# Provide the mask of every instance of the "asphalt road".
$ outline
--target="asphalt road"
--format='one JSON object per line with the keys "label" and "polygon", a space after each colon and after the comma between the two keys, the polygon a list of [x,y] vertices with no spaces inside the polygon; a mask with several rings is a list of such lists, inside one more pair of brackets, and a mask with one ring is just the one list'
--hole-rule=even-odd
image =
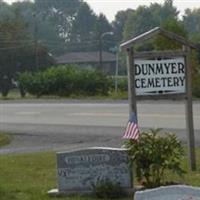
{"label": "asphalt road", "polygon": [[[0,130],[9,132],[14,135],[14,141],[8,146],[0,149],[0,153],[18,152],[56,150],[55,151],[93,146],[101,146],[120,147],[123,142],[121,138],[128,119],[128,105],[127,101],[99,102],[73,101],[60,101],[43,100],[39,101],[4,101],[0,102]],[[149,128],[164,128],[162,129],[175,132],[181,140],[185,143],[187,142],[186,126],[185,119],[185,107],[184,102],[153,101],[146,101],[144,102],[138,102],[138,108],[139,126],[142,130]],[[193,107],[194,115],[194,123],[196,143],[200,147],[200,102],[194,102]]]}

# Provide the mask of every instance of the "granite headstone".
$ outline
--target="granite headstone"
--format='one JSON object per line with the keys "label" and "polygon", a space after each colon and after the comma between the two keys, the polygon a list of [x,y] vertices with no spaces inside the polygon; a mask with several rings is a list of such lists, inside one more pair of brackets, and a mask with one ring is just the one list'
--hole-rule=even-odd
{"label": "granite headstone", "polygon": [[200,200],[200,188],[196,187],[189,186],[183,185],[172,185],[170,186],[161,187],[157,188],[148,190],[140,191],[136,192],[135,195],[134,200]]}
{"label": "granite headstone", "polygon": [[132,172],[129,165],[127,152],[125,149],[107,148],[97,148],[90,148],[79,150],[72,151],[68,152],[63,152],[57,153],[57,165],[58,187],[58,192],[81,192],[88,191],[88,192],[92,191],[94,185],[99,181],[106,181],[108,180],[114,183],[119,183],[122,188],[129,189],[132,187]]}

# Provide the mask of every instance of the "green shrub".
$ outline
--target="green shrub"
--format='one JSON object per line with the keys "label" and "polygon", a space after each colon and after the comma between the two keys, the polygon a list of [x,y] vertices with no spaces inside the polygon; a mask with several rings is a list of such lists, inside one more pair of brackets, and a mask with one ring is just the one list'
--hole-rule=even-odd
{"label": "green shrub", "polygon": [[118,87],[120,91],[125,92],[123,91],[128,91],[128,82],[127,77],[123,77],[125,78],[120,78],[118,81]]}
{"label": "green shrub", "polygon": [[65,96],[69,96],[73,94],[78,95],[107,95],[109,90],[109,81],[107,77],[103,74],[94,70],[81,70],[74,66],[69,65],[67,66],[62,66],[52,67],[44,71],[35,73],[34,74],[28,73],[23,73],[19,74],[18,80],[19,84],[19,87],[33,95],[39,97],[42,95],[50,95]]}
{"label": "green shrub", "polygon": [[140,134],[139,140],[135,141],[136,140],[130,140],[125,142],[125,146],[129,151],[130,159],[134,164],[136,168],[136,176],[139,182],[140,182],[147,187],[156,187],[166,183],[164,181],[167,170],[172,171],[172,172],[181,176],[184,172],[181,167],[181,160],[184,154],[183,148],[175,135],[175,134],[166,133],[163,135],[159,134],[160,129],[151,129],[150,131],[144,132]]}
{"label": "green shrub", "polygon": [[11,142],[12,138],[12,136],[8,134],[4,133],[0,133],[0,147],[3,146],[7,145]]}
{"label": "green shrub", "polygon": [[20,91],[21,97],[25,97],[27,91],[26,91],[28,87],[31,82],[32,75],[30,74],[32,73],[26,72],[22,73],[17,74],[17,76],[18,86]]}
{"label": "green shrub", "polygon": [[125,192],[122,187],[121,187],[119,183],[114,183],[108,180],[106,180],[102,181],[104,180],[97,182],[98,183],[94,186],[93,187],[93,193],[96,197],[101,198],[107,198],[105,199],[109,198],[111,199],[123,197],[125,196]]}
{"label": "green shrub", "polygon": [[[122,76],[124,77],[118,77],[117,80],[117,84],[118,92],[127,92],[128,90],[128,83],[127,76]],[[115,77],[111,77],[109,78],[110,82],[110,90],[113,91],[115,90]]]}
{"label": "green shrub", "polygon": [[21,92],[22,90],[22,96],[28,92],[31,94],[36,95],[38,97],[40,97],[41,96],[43,91],[42,90],[43,86],[42,85],[42,77],[41,79],[42,74],[39,72],[38,71],[37,76],[35,76],[30,72],[26,72],[18,74],[18,86],[20,90]]}
{"label": "green shrub", "polygon": [[0,89],[3,97],[6,97],[8,95],[11,85],[11,81],[8,76],[4,75],[3,77],[0,77],[1,78],[0,85]]}

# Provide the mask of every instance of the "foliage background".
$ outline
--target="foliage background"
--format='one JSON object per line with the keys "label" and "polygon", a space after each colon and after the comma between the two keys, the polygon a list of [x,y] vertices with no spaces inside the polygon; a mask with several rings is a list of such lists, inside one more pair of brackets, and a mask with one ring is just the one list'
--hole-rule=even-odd
{"label": "foliage background", "polygon": [[[87,3],[81,0],[72,0],[68,1],[58,0],[54,1],[50,0],[41,0],[16,2],[10,5],[0,0],[0,87],[6,83],[3,83],[5,76],[7,80],[6,85],[9,89],[18,72],[31,71],[36,71],[44,69],[54,65],[54,56],[60,55],[66,52],[77,51],[99,51],[101,33],[113,31],[114,35],[107,35],[103,38],[102,49],[106,51],[116,51],[121,43],[126,40],[134,37],[157,26],[163,27],[168,30],[172,31],[189,39],[197,45],[198,49],[196,56],[191,58],[198,64],[192,65],[192,70],[196,72],[194,84],[195,95],[199,97],[200,51],[200,8],[186,10],[182,18],[180,18],[178,9],[173,4],[173,0],[165,0],[163,4],[153,3],[148,6],[141,6],[119,11],[112,22],[109,22],[106,17],[102,13],[97,16]],[[177,45],[159,38],[157,40],[144,45],[138,48],[139,51],[148,50],[156,50],[168,47],[177,49]],[[119,51],[119,73],[126,76],[126,71],[125,56]],[[0,88],[1,91],[6,88]]]}

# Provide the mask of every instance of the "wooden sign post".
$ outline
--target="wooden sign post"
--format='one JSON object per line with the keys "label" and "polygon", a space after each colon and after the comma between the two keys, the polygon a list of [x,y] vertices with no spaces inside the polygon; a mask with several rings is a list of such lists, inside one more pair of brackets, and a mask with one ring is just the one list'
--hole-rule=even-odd
{"label": "wooden sign post", "polygon": [[[170,32],[158,27],[151,30],[120,45],[121,49],[127,51],[128,71],[129,104],[129,113],[135,112],[137,119],[137,100],[148,99],[184,99],[186,102],[186,120],[188,136],[189,158],[189,162],[191,170],[196,170],[195,147],[195,142],[193,122],[192,99],[191,77],[190,60],[189,61],[190,48],[197,48],[194,44],[182,37],[174,33]],[[183,50],[176,51],[172,50],[165,51],[143,52],[134,52],[134,45],[145,41],[159,34],[174,41],[179,43],[183,46]]]}
{"label": "wooden sign post", "polygon": [[127,61],[128,59],[128,84],[129,88],[128,86],[129,93],[128,91],[129,97],[129,115],[131,115],[131,113],[135,113],[136,117],[137,120],[137,108],[136,95],[135,78],[135,74],[134,61],[133,56],[134,58],[134,52],[133,48],[131,48],[127,50],[128,54]]}
{"label": "wooden sign post", "polygon": [[188,137],[189,153],[189,158],[190,166],[192,170],[196,170],[196,166],[195,151],[195,139],[193,121],[193,113],[192,96],[192,91],[191,78],[190,61],[189,57],[190,51],[190,47],[186,48],[186,53],[187,53],[185,58],[186,66],[186,125],[188,133]]}

